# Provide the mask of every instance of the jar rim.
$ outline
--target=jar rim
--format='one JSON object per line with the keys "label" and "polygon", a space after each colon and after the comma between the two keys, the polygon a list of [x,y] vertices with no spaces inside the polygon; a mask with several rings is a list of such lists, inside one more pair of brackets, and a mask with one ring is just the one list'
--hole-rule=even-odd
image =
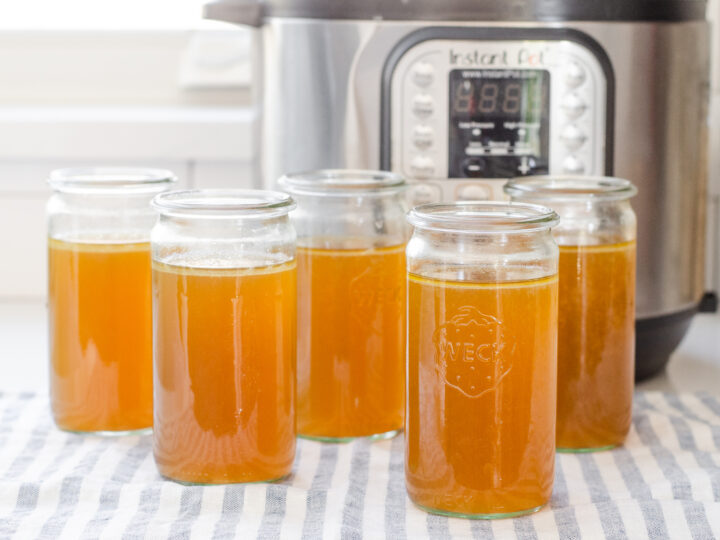
{"label": "jar rim", "polygon": [[445,232],[474,234],[503,233],[525,233],[549,230],[559,224],[559,217],[552,209],[534,204],[497,201],[464,201],[451,203],[430,203],[413,208],[407,215],[408,222],[417,228]]}
{"label": "jar rim", "polygon": [[155,193],[166,190],[168,186],[177,181],[175,174],[168,170],[153,168],[131,167],[73,167],[53,170],[47,180],[49,185],[56,191],[72,193],[103,194],[122,194]]}
{"label": "jar rim", "polygon": [[322,169],[283,175],[278,181],[280,187],[292,194],[312,194],[338,196],[346,196],[362,194],[385,194],[398,192],[406,187],[404,178],[398,174],[393,172],[376,170],[346,169]]}
{"label": "jar rim", "polygon": [[297,206],[290,195],[278,191],[247,189],[194,189],[169,191],[155,196],[152,201],[152,206],[163,215],[169,215],[189,217],[206,217],[244,219],[267,219],[286,215]]}
{"label": "jar rim", "polygon": [[505,193],[516,198],[528,198],[542,200],[577,200],[610,201],[625,200],[631,198],[637,194],[637,188],[628,180],[619,177],[601,176],[545,175],[512,178],[504,186]]}

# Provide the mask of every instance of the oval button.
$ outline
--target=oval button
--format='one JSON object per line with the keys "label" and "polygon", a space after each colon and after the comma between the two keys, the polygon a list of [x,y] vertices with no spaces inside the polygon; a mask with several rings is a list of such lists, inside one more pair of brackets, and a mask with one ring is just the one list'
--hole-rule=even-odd
{"label": "oval button", "polygon": [[411,171],[415,178],[430,178],[434,174],[435,170],[435,165],[432,159],[428,158],[429,157],[418,156],[411,161],[410,166]]}
{"label": "oval button", "polygon": [[415,115],[421,118],[426,118],[430,116],[433,112],[434,108],[434,104],[433,100],[431,96],[427,94],[419,94],[414,97],[413,102],[412,108]]}
{"label": "oval button", "polygon": [[583,100],[575,93],[570,93],[564,97],[561,104],[561,108],[568,118],[573,120],[579,118],[584,113],[587,108],[587,106]]}
{"label": "oval button", "polygon": [[434,133],[433,129],[429,126],[425,125],[417,125],[413,131],[413,144],[420,149],[426,149],[432,146],[433,141]]}
{"label": "oval button", "polygon": [[427,62],[418,62],[413,69],[413,80],[418,86],[425,87],[429,86],[432,82],[434,77],[434,69],[433,65]]}
{"label": "oval button", "polygon": [[456,199],[460,201],[488,200],[492,198],[492,190],[489,185],[478,183],[467,183],[459,185],[456,189]]}
{"label": "oval button", "polygon": [[411,186],[408,192],[408,200],[412,206],[416,206],[429,203],[438,202],[442,199],[442,190],[440,186],[429,183],[422,183]]}
{"label": "oval button", "polygon": [[563,172],[570,174],[580,174],[584,173],[585,169],[584,164],[576,156],[570,155],[565,158],[563,162]]}
{"label": "oval button", "polygon": [[583,132],[578,127],[573,124],[570,124],[564,128],[560,136],[561,140],[567,148],[573,151],[579,149],[585,142],[587,138]]}
{"label": "oval button", "polygon": [[578,87],[583,84],[586,78],[586,74],[584,68],[576,62],[570,62],[565,69],[565,81],[568,86],[574,88]]}

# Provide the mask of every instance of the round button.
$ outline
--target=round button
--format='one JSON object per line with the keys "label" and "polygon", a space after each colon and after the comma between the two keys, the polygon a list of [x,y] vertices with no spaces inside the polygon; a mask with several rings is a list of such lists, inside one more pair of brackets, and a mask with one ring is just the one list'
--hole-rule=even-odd
{"label": "round button", "polygon": [[573,120],[579,118],[584,113],[587,108],[586,104],[576,93],[571,93],[563,97],[561,108],[568,118]]}
{"label": "round button", "polygon": [[435,171],[435,165],[432,159],[425,157],[421,156],[417,156],[411,161],[410,166],[411,171],[415,178],[428,178],[432,176]]}
{"label": "round button", "polygon": [[432,83],[434,76],[434,69],[433,65],[427,62],[418,62],[413,69],[413,80],[417,86],[426,87]]}
{"label": "round button", "polygon": [[427,149],[432,145],[434,133],[433,129],[429,126],[421,124],[416,126],[413,131],[413,142],[417,148],[422,149]]}
{"label": "round button", "polygon": [[484,177],[486,166],[486,159],[479,157],[472,157],[464,160],[462,166],[462,170],[465,176],[465,177],[472,178]]}
{"label": "round button", "polygon": [[440,201],[442,197],[442,191],[439,185],[427,183],[415,184],[409,189],[408,198],[412,206]]}
{"label": "round button", "polygon": [[572,151],[579,149],[585,142],[587,138],[583,132],[574,124],[570,124],[565,127],[561,133],[560,138],[566,147]]}
{"label": "round button", "polygon": [[456,190],[456,198],[460,201],[467,201],[488,200],[492,198],[492,191],[490,187],[484,184],[476,183],[469,183],[465,184],[461,184]]}
{"label": "round button", "polygon": [[413,111],[415,115],[421,118],[425,118],[431,115],[433,111],[434,107],[433,99],[430,95],[426,94],[419,94],[414,97],[412,107]]}
{"label": "round button", "polygon": [[575,88],[579,86],[584,82],[586,78],[586,74],[584,68],[576,62],[570,62],[567,66],[565,70],[565,81],[568,86],[572,88]]}
{"label": "round button", "polygon": [[584,164],[576,156],[570,155],[565,158],[562,165],[563,167],[563,172],[569,174],[583,174],[585,170]]}

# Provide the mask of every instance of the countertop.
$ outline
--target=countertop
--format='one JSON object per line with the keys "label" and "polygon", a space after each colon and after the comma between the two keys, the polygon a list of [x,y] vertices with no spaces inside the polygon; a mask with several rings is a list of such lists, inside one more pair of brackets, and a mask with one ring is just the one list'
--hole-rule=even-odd
{"label": "countertop", "polygon": [[153,462],[151,437],[82,437],[56,430],[48,413],[46,316],[43,302],[0,302],[0,408],[3,422],[0,440],[0,536],[19,538],[137,537],[202,538],[320,538],[556,538],[560,539],[629,538],[720,538],[720,315],[699,315],[665,373],[639,385],[634,404],[633,423],[626,444],[610,452],[557,455],[553,498],[539,513],[519,518],[484,522],[429,515],[414,506],[404,492],[403,437],[372,443],[361,439],[345,445],[299,440],[292,474],[281,482],[269,484],[186,486],[161,479]]}
{"label": "countertop", "polygon": [[[29,391],[42,394],[46,393],[48,388],[47,351],[48,347],[45,304],[40,301],[0,301],[0,391]],[[653,390],[676,393],[704,391],[720,396],[720,314],[703,314],[696,316],[687,335],[673,356],[665,372],[638,385],[639,390]]]}

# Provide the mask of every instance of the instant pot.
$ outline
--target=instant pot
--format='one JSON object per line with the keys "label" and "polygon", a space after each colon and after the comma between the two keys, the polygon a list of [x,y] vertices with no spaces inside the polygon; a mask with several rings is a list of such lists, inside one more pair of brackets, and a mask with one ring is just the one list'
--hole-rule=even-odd
{"label": "instant pot", "polygon": [[206,5],[206,17],[259,28],[258,52],[263,58],[257,65],[263,114],[261,128],[262,177],[269,186],[285,173],[323,168],[380,168],[399,172],[408,180],[410,203],[501,198],[506,177],[552,173],[614,175],[630,179],[640,190],[633,203],[638,219],[637,376],[642,379],[660,370],[683,336],[703,297],[709,78],[709,31],[704,0],[270,0],[261,4],[250,0],[225,0]]}

